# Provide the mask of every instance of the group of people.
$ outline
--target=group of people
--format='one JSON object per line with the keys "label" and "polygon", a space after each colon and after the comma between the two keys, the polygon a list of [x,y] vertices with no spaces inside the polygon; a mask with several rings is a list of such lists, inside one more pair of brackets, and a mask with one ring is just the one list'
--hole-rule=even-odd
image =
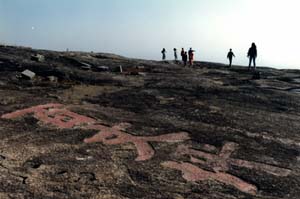
{"label": "group of people", "polygon": [[[189,62],[189,66],[193,66],[194,58],[194,52],[195,52],[191,47],[188,52],[183,49],[185,48],[182,48],[181,53],[182,63],[183,61],[184,66],[187,66],[188,61]],[[163,48],[162,52],[161,50],[162,56],[162,60],[166,60],[166,54],[167,52],[165,48]],[[173,50],[174,51],[174,55],[175,61],[178,61],[178,57],[177,50],[175,47]]]}
{"label": "group of people", "polygon": [[[257,49],[256,44],[254,43],[252,43],[252,44],[248,51],[247,56],[249,59],[249,65],[248,69],[250,70],[252,63],[253,62],[254,71],[256,67]],[[228,51],[227,57],[229,60],[229,67],[233,66],[232,65],[233,56],[234,58],[235,56],[231,48],[229,52]]]}
{"label": "group of people", "polygon": [[[186,52],[183,47],[181,51],[182,63],[183,61],[184,66],[187,66],[187,62],[189,62],[189,66],[193,66],[194,56],[194,52],[195,52],[192,48],[187,52]],[[251,47],[249,48],[247,56],[248,56],[249,60],[249,65],[248,69],[250,70],[253,61],[254,70],[256,67],[257,49],[255,43],[252,43]],[[227,55],[227,57],[229,60],[229,67],[233,66],[232,65],[232,61],[235,56],[235,55],[232,50],[233,49],[230,49]],[[161,50],[162,56],[162,60],[166,60],[166,54],[167,52],[165,48],[163,48],[162,52]],[[177,49],[175,48],[172,50],[174,51],[174,55],[175,61],[178,61]]]}

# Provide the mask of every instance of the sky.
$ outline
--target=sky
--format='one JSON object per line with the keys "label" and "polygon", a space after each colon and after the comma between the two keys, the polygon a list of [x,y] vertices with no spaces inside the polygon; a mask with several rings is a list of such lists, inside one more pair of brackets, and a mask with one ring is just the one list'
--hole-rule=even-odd
{"label": "sky", "polygon": [[191,47],[196,50],[195,55],[195,60],[227,63],[226,57],[228,50],[232,48],[236,56],[233,64],[248,65],[246,54],[252,42],[256,43],[258,50],[257,64],[261,66],[268,66],[280,68],[300,68],[300,28],[299,24],[300,14],[298,10],[300,6],[300,0],[0,0],[0,43],[25,46],[42,49],[66,51],[66,49],[80,51],[108,52],[134,58],[161,60],[161,48],[167,48],[167,59],[173,59],[173,48],[181,49],[183,46],[186,50]]}

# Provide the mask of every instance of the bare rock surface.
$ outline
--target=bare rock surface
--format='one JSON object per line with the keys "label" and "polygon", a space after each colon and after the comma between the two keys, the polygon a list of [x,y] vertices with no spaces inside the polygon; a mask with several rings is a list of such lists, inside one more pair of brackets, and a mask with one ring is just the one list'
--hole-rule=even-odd
{"label": "bare rock surface", "polygon": [[[244,67],[236,66],[229,68],[222,64],[202,62],[196,62],[193,68],[185,68],[172,62],[161,62],[146,60],[130,59],[111,54],[74,52],[58,52],[0,45],[0,198],[33,198],[50,199],[54,198],[135,199],[239,199],[299,199],[300,191],[300,70],[280,70],[269,68],[258,68],[261,79],[253,79],[253,74]],[[17,77],[23,70],[29,70],[37,74],[33,79],[27,80]],[[43,56],[43,61],[35,61],[30,58],[37,54]]]}

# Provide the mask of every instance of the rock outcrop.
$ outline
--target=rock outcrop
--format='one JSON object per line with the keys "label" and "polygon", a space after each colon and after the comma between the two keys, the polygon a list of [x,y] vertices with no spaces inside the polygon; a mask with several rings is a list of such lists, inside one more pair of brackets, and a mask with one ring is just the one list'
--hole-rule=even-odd
{"label": "rock outcrop", "polygon": [[[240,65],[229,68],[222,64],[202,62],[195,62],[194,68],[186,68],[172,62],[165,62],[130,59],[112,54],[73,52],[58,52],[6,46],[0,46],[0,198],[50,198],[149,199],[231,199],[238,198],[299,199],[300,192],[300,70],[281,70],[269,68],[258,68],[259,78],[253,78],[253,73]],[[18,78],[24,70],[32,71],[36,77],[27,79]],[[36,55],[43,57],[42,61],[31,60]]]}

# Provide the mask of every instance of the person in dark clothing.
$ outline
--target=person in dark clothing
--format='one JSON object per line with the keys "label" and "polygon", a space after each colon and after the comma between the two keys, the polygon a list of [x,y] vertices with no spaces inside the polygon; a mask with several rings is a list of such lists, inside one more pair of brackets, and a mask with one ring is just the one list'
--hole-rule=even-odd
{"label": "person in dark clothing", "polygon": [[182,58],[184,65],[185,67],[187,64],[188,56],[186,51],[185,53],[184,51]]}
{"label": "person in dark clothing", "polygon": [[233,54],[232,50],[231,48],[227,55],[227,57],[229,60],[229,67],[233,66],[232,65],[232,60],[234,56],[235,58],[234,52]]}
{"label": "person in dark clothing", "polygon": [[174,56],[176,63],[178,59],[177,50],[176,48],[172,49],[174,50]]}
{"label": "person in dark clothing", "polygon": [[252,45],[250,49],[249,48],[248,53],[247,55],[249,59],[249,65],[248,70],[250,70],[252,62],[253,60],[254,70],[256,69],[256,64],[257,52],[257,48],[255,44],[256,43],[252,43]]}
{"label": "person in dark clothing", "polygon": [[182,61],[184,61],[183,58],[185,53],[184,48],[182,48],[181,53]]}
{"label": "person in dark clothing", "polygon": [[166,58],[166,51],[164,47],[162,51],[161,50],[162,56],[162,60],[165,60]]}
{"label": "person in dark clothing", "polygon": [[189,64],[191,66],[193,66],[194,54],[194,49],[193,51],[191,47],[189,51],[188,50]]}

